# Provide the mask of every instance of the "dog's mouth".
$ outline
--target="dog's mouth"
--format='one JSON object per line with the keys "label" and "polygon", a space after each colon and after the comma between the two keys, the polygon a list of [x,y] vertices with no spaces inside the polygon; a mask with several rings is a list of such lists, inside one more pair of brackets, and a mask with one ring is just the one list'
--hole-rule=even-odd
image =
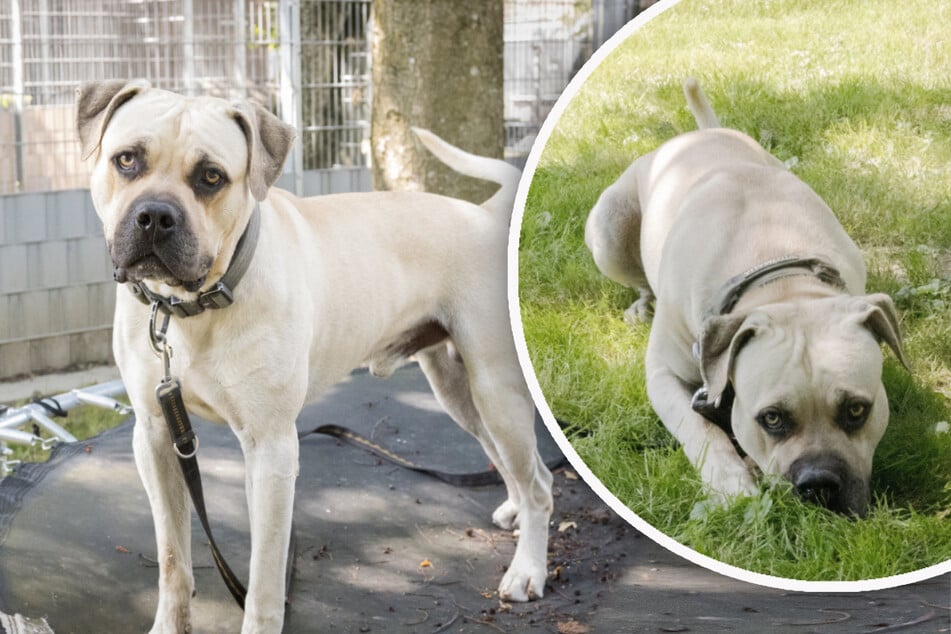
{"label": "dog's mouth", "polygon": [[201,245],[182,204],[175,198],[148,193],[130,203],[127,213],[117,225],[108,243],[109,250],[114,266],[114,279],[120,283],[136,283],[148,281],[183,289],[188,292],[198,291],[205,282],[213,263],[213,258],[202,254]]}
{"label": "dog's mouth", "polygon": [[202,267],[205,271],[197,275],[184,271],[176,273],[155,254],[149,254],[130,263],[122,264],[114,264],[114,278],[117,283],[136,283],[146,281],[152,281],[173,287],[182,288],[188,292],[197,292],[204,284],[207,278],[208,267]]}

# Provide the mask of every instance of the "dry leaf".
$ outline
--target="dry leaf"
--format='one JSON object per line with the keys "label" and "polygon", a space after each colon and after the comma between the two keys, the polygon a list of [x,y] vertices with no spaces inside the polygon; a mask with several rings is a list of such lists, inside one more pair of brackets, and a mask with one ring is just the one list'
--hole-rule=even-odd
{"label": "dry leaf", "polygon": [[431,561],[427,559],[425,559],[419,563],[419,567],[422,568],[428,568],[433,567],[433,565]]}
{"label": "dry leaf", "polygon": [[562,533],[569,529],[577,529],[577,524],[573,521],[562,521],[558,527],[558,533]]}
{"label": "dry leaf", "polygon": [[569,480],[579,480],[579,476],[574,472],[570,470],[566,469],[564,471],[565,478]]}
{"label": "dry leaf", "polygon": [[557,624],[557,632],[560,634],[588,634],[590,631],[590,627],[571,619],[571,620],[559,622]]}
{"label": "dry leaf", "polygon": [[120,553],[127,554],[131,551],[125,547],[120,545],[115,545],[115,550]]}

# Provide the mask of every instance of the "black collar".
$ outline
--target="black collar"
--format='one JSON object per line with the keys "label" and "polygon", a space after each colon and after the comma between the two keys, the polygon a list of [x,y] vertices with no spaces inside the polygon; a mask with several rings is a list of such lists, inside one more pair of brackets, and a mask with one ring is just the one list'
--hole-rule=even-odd
{"label": "black collar", "polygon": [[[752,288],[761,287],[780,279],[793,276],[812,275],[824,283],[837,289],[845,289],[845,283],[837,269],[824,259],[819,257],[786,256],[759,264],[745,272],[729,279],[721,289],[710,313],[714,315],[726,315],[733,310],[745,292]],[[729,383],[718,399],[711,403],[708,399],[708,391],[706,385],[700,387],[694,394],[691,401],[691,408],[729,433],[731,422],[731,411],[734,398],[734,389]],[[693,353],[699,363],[699,343],[694,343]]]}
{"label": "black collar", "polygon": [[785,256],[762,263],[745,272],[731,278],[726,282],[719,293],[713,314],[722,315],[730,313],[746,291],[752,288],[764,286],[781,278],[796,276],[812,275],[824,283],[840,290],[845,288],[845,284],[838,270],[824,259],[819,257]]}
{"label": "black collar", "polygon": [[136,298],[146,305],[157,304],[163,313],[181,318],[197,315],[208,309],[220,309],[230,306],[234,301],[233,292],[246,272],[255,252],[260,232],[260,208],[256,203],[250,219],[238,243],[228,269],[219,281],[206,291],[199,293],[195,300],[186,301],[174,296],[166,297],[153,292],[142,281],[129,284],[128,287]]}

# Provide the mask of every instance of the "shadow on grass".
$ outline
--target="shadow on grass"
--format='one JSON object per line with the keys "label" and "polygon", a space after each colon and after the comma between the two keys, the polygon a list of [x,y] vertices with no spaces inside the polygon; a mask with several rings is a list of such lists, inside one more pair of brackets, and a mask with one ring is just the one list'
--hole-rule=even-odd
{"label": "shadow on grass", "polygon": [[891,505],[911,507],[922,513],[932,513],[951,508],[951,489],[945,484],[951,482],[951,433],[935,433],[935,424],[948,418],[948,408],[944,398],[916,382],[915,378],[894,362],[887,362],[884,367],[883,378],[889,398],[891,415],[888,428],[876,452],[871,487],[874,493],[887,499]]}

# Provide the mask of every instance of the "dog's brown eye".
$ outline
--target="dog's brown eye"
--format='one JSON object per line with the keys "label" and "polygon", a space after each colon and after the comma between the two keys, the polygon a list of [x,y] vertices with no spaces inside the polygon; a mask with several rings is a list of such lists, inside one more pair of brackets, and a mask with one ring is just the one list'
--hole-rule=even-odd
{"label": "dog's brown eye", "polygon": [[204,182],[208,185],[213,187],[219,185],[222,179],[221,174],[215,170],[210,169],[204,171],[203,178]]}
{"label": "dog's brown eye", "polygon": [[768,407],[760,412],[757,416],[756,419],[760,426],[769,434],[775,436],[785,436],[790,432],[791,424],[788,415],[781,409],[774,407]]}
{"label": "dog's brown eye", "polygon": [[130,152],[123,152],[116,157],[115,161],[117,166],[124,171],[132,171],[135,169],[137,162],[135,155]]}
{"label": "dog's brown eye", "polygon": [[862,427],[868,417],[871,407],[870,403],[861,399],[851,399],[841,403],[837,420],[838,423],[845,431],[850,432],[856,431]]}

